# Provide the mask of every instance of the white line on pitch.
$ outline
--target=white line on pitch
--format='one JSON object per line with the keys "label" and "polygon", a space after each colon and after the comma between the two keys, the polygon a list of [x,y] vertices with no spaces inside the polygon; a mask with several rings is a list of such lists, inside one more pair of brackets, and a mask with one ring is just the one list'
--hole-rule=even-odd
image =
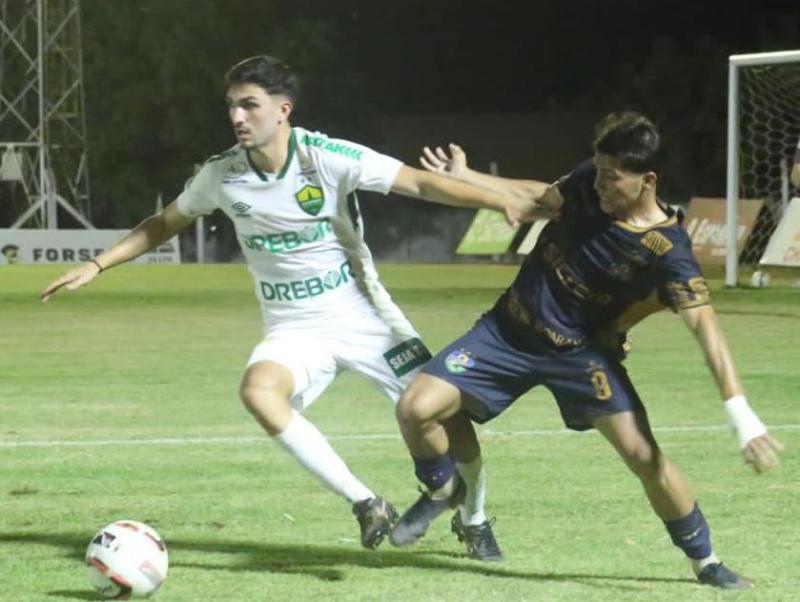
{"label": "white line on pitch", "polygon": [[[0,441],[0,448],[35,447],[47,448],[52,447],[86,447],[132,445],[185,445],[208,444],[243,444],[260,443],[270,441],[266,436],[242,436],[238,437],[194,437],[172,438],[128,439],[91,440],[43,440],[21,441]],[[587,434],[566,429],[550,430],[496,431],[484,428],[480,430],[480,436],[488,438],[497,437],[562,436],[579,436]],[[730,427],[721,425],[710,425],[706,426],[682,426],[653,428],[655,432],[681,433],[686,432],[721,432],[730,430]],[[329,440],[396,440],[400,438],[399,434],[374,434],[354,435],[333,435],[328,437]],[[783,431],[800,430],[800,424],[770,425],[770,431]]]}

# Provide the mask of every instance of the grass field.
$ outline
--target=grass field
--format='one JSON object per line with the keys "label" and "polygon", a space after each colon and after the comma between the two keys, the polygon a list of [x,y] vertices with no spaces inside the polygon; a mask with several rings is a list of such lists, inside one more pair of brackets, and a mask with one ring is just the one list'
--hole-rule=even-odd
{"label": "grass field", "polygon": [[[110,271],[80,293],[61,294],[43,306],[37,294],[60,267],[2,267],[0,279],[0,600],[96,600],[84,574],[83,553],[93,531],[115,519],[130,518],[151,523],[167,541],[171,557],[170,575],[157,598],[164,601],[291,600],[707,600],[727,596],[695,584],[687,564],[649,508],[640,487],[597,434],[565,433],[549,393],[536,390],[482,430],[489,481],[488,509],[508,560],[488,566],[466,559],[443,517],[416,547],[397,551],[386,544],[375,552],[361,550],[349,506],[320,487],[263,435],[236,398],[240,371],[262,328],[249,277],[243,266],[127,266]],[[757,478],[742,464],[699,350],[677,317],[663,312],[636,328],[629,368],[648,407],[662,447],[687,473],[710,521],[717,552],[725,561],[757,581],[757,589],[736,598],[770,601],[800,599],[800,464],[796,451],[800,446],[800,289],[723,290],[717,285],[712,292],[753,405],[787,447],[781,468]],[[402,509],[417,497],[412,467],[395,427],[390,404],[353,375],[345,375],[307,412],[359,476]],[[513,277],[513,268],[486,266],[385,266],[380,269],[386,284],[434,351],[463,332]]]}

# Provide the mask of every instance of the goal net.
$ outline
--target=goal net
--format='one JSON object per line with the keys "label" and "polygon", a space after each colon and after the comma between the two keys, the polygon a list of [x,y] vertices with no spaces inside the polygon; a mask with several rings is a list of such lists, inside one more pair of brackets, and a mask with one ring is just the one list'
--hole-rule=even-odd
{"label": "goal net", "polygon": [[[800,134],[800,50],[792,51],[730,56],[729,64],[727,195],[727,212],[728,234],[726,260],[726,284],[733,287],[739,283],[739,271],[749,272],[757,265],[792,196],[800,196],[800,191],[793,189],[789,177],[793,157]],[[760,199],[765,203],[744,248],[737,248],[735,228],[729,227],[737,222],[737,203],[739,199]]]}

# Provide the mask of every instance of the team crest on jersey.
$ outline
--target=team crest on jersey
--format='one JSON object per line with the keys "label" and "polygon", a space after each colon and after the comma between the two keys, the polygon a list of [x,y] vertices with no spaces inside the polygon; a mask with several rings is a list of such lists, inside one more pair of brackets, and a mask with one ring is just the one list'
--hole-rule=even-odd
{"label": "team crest on jersey", "polygon": [[452,373],[462,373],[475,366],[475,361],[472,352],[462,348],[450,353],[445,360],[445,364],[448,371]]}
{"label": "team crest on jersey", "polygon": [[323,207],[325,200],[322,188],[310,184],[306,184],[299,190],[295,193],[295,197],[301,209],[305,212],[313,216],[317,215]]}

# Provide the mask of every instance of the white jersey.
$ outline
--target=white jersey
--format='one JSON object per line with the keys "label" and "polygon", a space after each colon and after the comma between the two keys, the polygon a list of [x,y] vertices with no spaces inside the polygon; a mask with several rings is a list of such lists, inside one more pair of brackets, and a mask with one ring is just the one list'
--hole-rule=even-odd
{"label": "white jersey", "polygon": [[208,160],[177,199],[177,207],[185,215],[195,217],[220,209],[234,222],[237,237],[255,282],[255,292],[268,328],[324,323],[365,312],[377,313],[399,333],[407,337],[417,335],[379,282],[372,258],[363,238],[363,226],[355,193],[357,189],[388,193],[403,163],[355,143],[331,138],[296,127],[292,129],[286,163],[279,174],[264,174],[251,160],[249,153],[238,145]]}

